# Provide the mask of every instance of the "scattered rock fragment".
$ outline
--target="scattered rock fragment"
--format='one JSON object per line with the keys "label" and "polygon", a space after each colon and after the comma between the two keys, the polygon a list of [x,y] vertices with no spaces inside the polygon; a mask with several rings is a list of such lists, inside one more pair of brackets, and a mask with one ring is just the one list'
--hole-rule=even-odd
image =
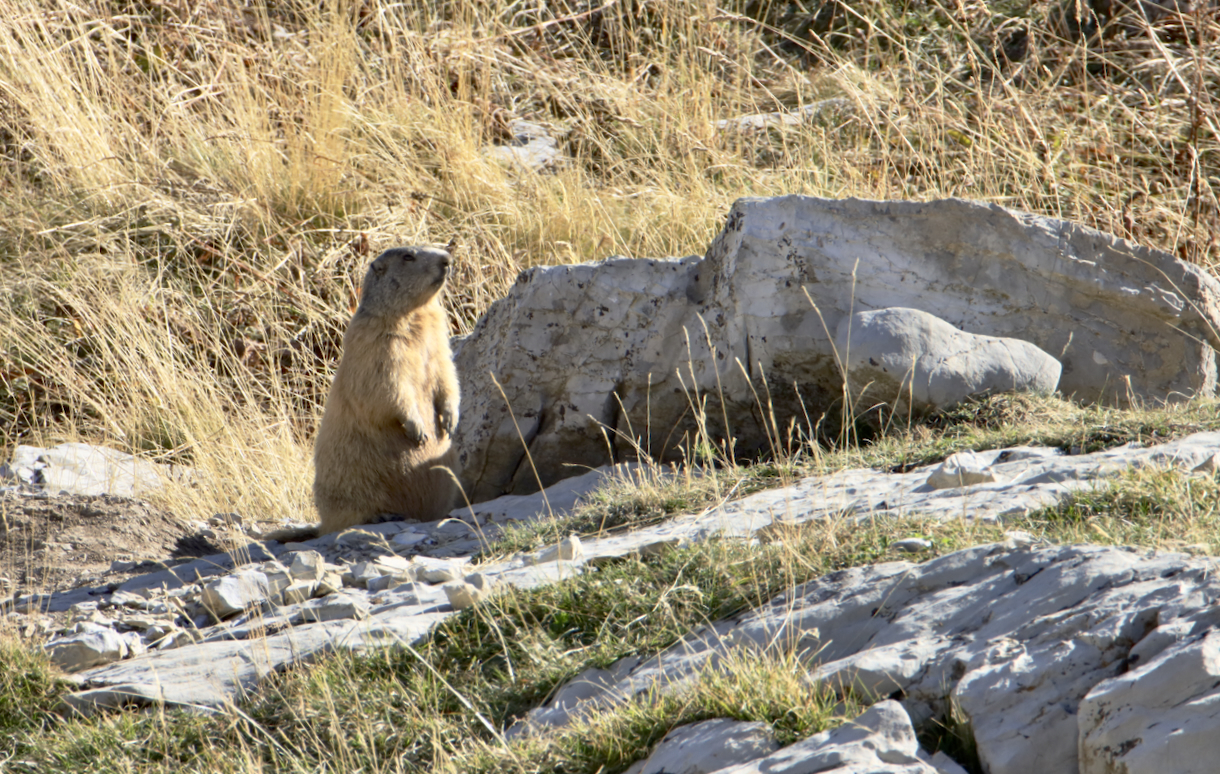
{"label": "scattered rock fragment", "polygon": [[954,769],[936,768],[920,749],[911,721],[901,704],[895,701],[883,701],[875,704],[857,718],[838,727],[815,735],[764,757],[720,770],[719,774],[810,774],[817,772],[848,774],[871,772],[894,774],[964,774],[964,770],[954,764]]}
{"label": "scattered rock fragment", "polygon": [[454,610],[462,610],[475,605],[487,598],[490,594],[494,585],[490,578],[480,573],[474,573],[466,576],[462,581],[453,581],[444,583],[442,588]]}
{"label": "scattered rock fragment", "polygon": [[205,584],[201,596],[201,602],[206,609],[219,619],[223,619],[266,601],[271,594],[267,576],[262,572],[251,570],[243,570]]}
{"label": "scattered rock fragment", "polygon": [[49,642],[45,648],[53,663],[66,672],[71,673],[117,661],[125,657],[128,653],[127,643],[123,637],[109,628],[99,628],[92,631],[83,632]]}
{"label": "scattered rock fragment", "polygon": [[967,451],[952,454],[932,470],[927,479],[927,485],[933,489],[946,489],[988,483],[993,483],[997,480],[995,474],[990,468],[990,461],[977,453]]}
{"label": "scattered rock fragment", "polygon": [[349,619],[360,620],[368,617],[370,610],[370,605],[365,600],[352,595],[338,593],[325,597],[311,600],[305,603],[293,617],[293,621],[298,623],[321,622]]}

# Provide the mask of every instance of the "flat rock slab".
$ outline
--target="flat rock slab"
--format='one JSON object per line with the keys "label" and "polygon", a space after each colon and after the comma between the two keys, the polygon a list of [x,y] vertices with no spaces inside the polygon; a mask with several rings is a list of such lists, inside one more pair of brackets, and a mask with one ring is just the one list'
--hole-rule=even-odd
{"label": "flat rock slab", "polygon": [[106,494],[131,497],[159,489],[167,477],[190,476],[190,471],[180,467],[157,465],[116,450],[82,443],[64,443],[49,449],[24,445],[17,447],[10,462],[0,466],[0,481],[23,485],[52,494],[95,495]]}

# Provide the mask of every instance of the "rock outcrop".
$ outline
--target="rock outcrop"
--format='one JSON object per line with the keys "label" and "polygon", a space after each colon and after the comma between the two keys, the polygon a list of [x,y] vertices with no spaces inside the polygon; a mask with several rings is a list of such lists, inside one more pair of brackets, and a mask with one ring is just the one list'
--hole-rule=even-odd
{"label": "rock outcrop", "polygon": [[1220,284],[1203,269],[1083,226],[959,199],[922,203],[789,197],[739,200],[705,256],[670,260],[611,260],[598,264],[533,268],[523,273],[506,298],[499,300],[455,350],[463,385],[463,418],[457,432],[466,491],[476,501],[508,493],[527,493],[589,468],[647,453],[666,459],[699,452],[700,434],[736,440],[738,454],[766,448],[796,427],[806,432],[841,398],[843,381],[831,342],[842,321],[854,314],[898,307],[928,311],[962,333],[1022,341],[1054,356],[1063,365],[1058,390],[1083,401],[1163,400],[1216,393]]}
{"label": "rock outcrop", "polygon": [[[571,722],[587,709],[684,689],[690,678],[715,665],[730,650],[793,655],[807,662],[811,677],[857,696],[899,699],[916,727],[957,710],[971,727],[981,763],[989,774],[1080,771],[1084,774],[1204,771],[1191,761],[1214,761],[1220,711],[1220,661],[1217,657],[1220,589],[1213,560],[1088,546],[1034,548],[1014,541],[959,551],[919,565],[897,562],[844,570],[806,584],[745,615],[712,624],[650,660],[633,659],[601,671],[574,703],[562,687],[550,704],[532,712],[525,724],[532,732]],[[903,748],[906,760],[886,759],[900,771],[932,771],[911,749]],[[905,733],[892,716],[884,724],[884,748],[901,747]],[[788,771],[766,764],[731,771]],[[864,744],[865,751],[883,746],[876,740]]]}

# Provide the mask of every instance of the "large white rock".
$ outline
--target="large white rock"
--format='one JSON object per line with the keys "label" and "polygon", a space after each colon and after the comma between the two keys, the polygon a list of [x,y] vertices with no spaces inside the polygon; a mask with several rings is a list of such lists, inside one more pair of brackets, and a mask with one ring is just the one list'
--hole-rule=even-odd
{"label": "large white rock", "polygon": [[[1218,372],[1213,346],[1220,345],[1220,283],[1200,267],[1076,224],[967,201],[887,202],[789,197],[739,200],[704,258],[630,260],[528,269],[454,349],[463,387],[463,419],[455,434],[467,494],[476,502],[508,493],[526,493],[601,465],[634,457],[638,449],[661,458],[675,457],[695,441],[697,408],[706,414],[706,430],[716,438],[733,437],[738,454],[770,445],[767,430],[816,421],[842,396],[842,378],[831,341],[842,322],[851,315],[902,306],[931,313],[951,327],[980,336],[1022,341],[1060,360],[1059,391],[1082,400],[1161,400],[1216,393]],[[1051,382],[1052,364],[1028,356],[1024,345],[991,345],[1030,362],[976,381],[989,389],[1008,388],[1007,378],[1041,389]],[[930,382],[929,393],[944,401],[956,394]],[[967,357],[958,371],[979,376]]]}
{"label": "large white rock", "polygon": [[921,310],[897,307],[856,313],[843,318],[836,333],[835,348],[847,377],[851,399],[858,412],[869,411],[874,404],[883,403],[903,417],[909,409],[918,415],[955,404],[970,396],[1013,391],[1053,394],[1059,382],[1061,367],[1057,360],[1033,344],[1017,339],[978,335],[962,331],[934,315]]}

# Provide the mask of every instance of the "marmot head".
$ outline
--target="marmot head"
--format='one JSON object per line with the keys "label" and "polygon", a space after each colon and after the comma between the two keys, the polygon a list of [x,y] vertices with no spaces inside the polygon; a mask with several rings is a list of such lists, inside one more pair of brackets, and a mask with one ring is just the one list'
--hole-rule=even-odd
{"label": "marmot head", "polygon": [[428,247],[412,246],[391,248],[377,257],[370,265],[363,282],[360,303],[356,313],[376,316],[402,316],[426,304],[443,288],[452,256],[447,251]]}

